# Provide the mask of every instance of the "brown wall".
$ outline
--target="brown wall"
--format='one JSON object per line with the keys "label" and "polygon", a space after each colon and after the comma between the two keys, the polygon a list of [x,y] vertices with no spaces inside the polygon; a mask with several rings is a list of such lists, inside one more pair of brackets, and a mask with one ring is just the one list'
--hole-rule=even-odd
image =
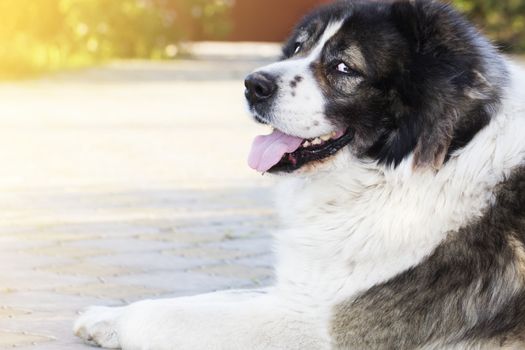
{"label": "brown wall", "polygon": [[231,33],[226,39],[236,41],[283,41],[290,33],[297,21],[300,19],[309,11],[320,4],[328,2],[328,0],[237,0],[233,8],[232,13],[233,29]]}

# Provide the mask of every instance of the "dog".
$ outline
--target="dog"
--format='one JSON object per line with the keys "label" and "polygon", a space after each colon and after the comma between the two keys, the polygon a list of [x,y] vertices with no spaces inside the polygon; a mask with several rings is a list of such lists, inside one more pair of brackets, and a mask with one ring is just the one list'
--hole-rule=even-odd
{"label": "dog", "polygon": [[283,227],[275,234],[276,284],[260,290],[238,290],[165,300],[148,300],[117,308],[91,307],[78,318],[73,331],[89,343],[108,348],[165,350],[367,349],[525,349],[525,72],[505,57],[450,5],[430,0],[396,0],[392,1],[342,1],[320,7],[301,21],[285,45],[280,61],[255,71],[246,78],[246,101],[255,120],[273,127],[271,134],[255,138],[248,164],[259,172],[277,175],[277,205]]}

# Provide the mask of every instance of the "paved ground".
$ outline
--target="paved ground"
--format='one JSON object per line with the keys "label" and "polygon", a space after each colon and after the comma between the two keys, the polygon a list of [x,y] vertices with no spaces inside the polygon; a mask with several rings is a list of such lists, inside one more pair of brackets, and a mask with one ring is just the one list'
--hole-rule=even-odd
{"label": "paved ground", "polygon": [[236,59],[210,56],[206,59],[173,63],[130,62],[23,83],[0,85],[0,348],[41,349],[87,349],[70,332],[77,309],[93,304],[117,305],[142,298],[191,294],[220,289],[268,284],[271,278],[268,232],[274,224],[267,188],[269,180],[250,171],[244,163],[252,136],[264,130],[252,123],[244,112],[242,76],[267,59],[251,48],[244,48],[244,57]]}

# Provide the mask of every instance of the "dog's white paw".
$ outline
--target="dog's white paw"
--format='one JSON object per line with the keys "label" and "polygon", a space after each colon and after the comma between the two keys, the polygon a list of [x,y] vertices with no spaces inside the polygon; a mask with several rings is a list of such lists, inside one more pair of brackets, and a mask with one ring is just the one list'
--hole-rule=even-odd
{"label": "dog's white paw", "polygon": [[117,329],[117,322],[122,312],[122,308],[108,307],[91,307],[86,309],[77,320],[74,325],[74,333],[89,344],[110,349],[116,349],[120,348],[120,344]]}

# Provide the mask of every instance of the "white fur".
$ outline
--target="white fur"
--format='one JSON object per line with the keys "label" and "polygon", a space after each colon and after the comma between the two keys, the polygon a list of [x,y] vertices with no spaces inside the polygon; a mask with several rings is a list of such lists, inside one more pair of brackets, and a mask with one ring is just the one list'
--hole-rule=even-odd
{"label": "white fur", "polygon": [[[311,69],[311,64],[319,59],[323,48],[327,41],[337,33],[344,21],[330,23],[315,47],[305,57],[297,56],[290,59],[274,63],[256,70],[256,72],[264,72],[278,78],[278,94],[271,111],[271,124],[285,133],[303,138],[314,138],[337,130],[325,116],[324,107],[326,102],[325,98]],[[294,88],[290,84],[297,77],[301,77],[301,81]],[[260,116],[263,120],[265,116]]]}
{"label": "white fur", "polygon": [[[508,92],[501,112],[467,146],[456,153],[439,172],[413,172],[410,158],[395,169],[387,169],[354,159],[349,151],[342,151],[315,172],[283,179],[278,189],[278,206],[285,229],[275,234],[278,261],[276,286],[266,291],[224,292],[194,297],[140,302],[123,308],[92,308],[81,316],[75,326],[75,332],[83,338],[107,347],[120,345],[125,349],[177,350],[252,349],[330,349],[329,329],[331,308],[336,304],[419,263],[452,231],[481,215],[493,199],[492,189],[516,167],[525,163],[525,72],[510,64],[514,84]],[[470,345],[456,345],[455,350],[470,349]],[[476,349],[485,347],[477,343]]]}

